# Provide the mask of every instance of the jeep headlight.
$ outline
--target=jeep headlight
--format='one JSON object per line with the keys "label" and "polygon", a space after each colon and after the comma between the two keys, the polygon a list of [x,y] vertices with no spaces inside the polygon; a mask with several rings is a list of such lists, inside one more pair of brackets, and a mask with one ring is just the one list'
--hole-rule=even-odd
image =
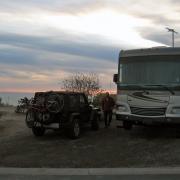
{"label": "jeep headlight", "polygon": [[117,109],[116,107],[117,111],[122,112],[128,112],[128,108],[126,106],[122,105],[117,105]]}
{"label": "jeep headlight", "polygon": [[172,114],[180,114],[180,107],[173,107],[171,111]]}

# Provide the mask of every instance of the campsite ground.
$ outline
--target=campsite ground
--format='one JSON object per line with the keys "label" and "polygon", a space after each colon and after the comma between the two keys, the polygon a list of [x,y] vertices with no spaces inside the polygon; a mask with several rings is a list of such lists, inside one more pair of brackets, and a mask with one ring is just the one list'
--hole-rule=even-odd
{"label": "campsite ground", "polygon": [[27,128],[24,121],[26,115],[20,114],[16,114],[13,107],[0,107],[0,166],[3,167],[62,167],[80,168],[107,167],[149,167],[172,166],[180,166],[180,139],[176,138],[176,133],[174,129],[169,128],[135,127],[130,131],[125,131],[124,129],[116,127],[117,123],[115,120],[110,128],[104,129],[103,123],[101,121],[101,127],[99,131],[95,132],[88,130],[82,134],[81,138],[75,140],[71,140],[61,133],[50,131],[40,138],[36,138],[32,135],[31,130]]}

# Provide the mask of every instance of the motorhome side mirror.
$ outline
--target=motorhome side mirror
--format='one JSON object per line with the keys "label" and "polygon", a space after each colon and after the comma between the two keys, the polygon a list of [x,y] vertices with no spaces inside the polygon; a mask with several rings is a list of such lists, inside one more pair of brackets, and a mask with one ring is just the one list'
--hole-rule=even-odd
{"label": "motorhome side mirror", "polygon": [[113,78],[113,82],[116,83],[118,82],[118,74],[114,74]]}

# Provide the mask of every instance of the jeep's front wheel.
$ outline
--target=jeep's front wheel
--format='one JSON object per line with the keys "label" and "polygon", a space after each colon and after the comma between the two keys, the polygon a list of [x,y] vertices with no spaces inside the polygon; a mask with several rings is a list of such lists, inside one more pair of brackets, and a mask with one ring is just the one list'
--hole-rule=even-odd
{"label": "jeep's front wheel", "polygon": [[71,124],[69,130],[68,134],[70,138],[75,139],[79,138],[80,134],[80,124],[78,119],[73,119]]}

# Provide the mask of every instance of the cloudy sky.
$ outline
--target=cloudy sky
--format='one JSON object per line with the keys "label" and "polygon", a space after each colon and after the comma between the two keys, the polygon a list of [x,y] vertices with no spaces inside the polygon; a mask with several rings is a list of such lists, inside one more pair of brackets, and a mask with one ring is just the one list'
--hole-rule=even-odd
{"label": "cloudy sky", "polygon": [[[108,0],[0,0],[0,92],[5,92],[9,91],[18,92],[31,92],[39,90],[56,90],[61,88],[61,80],[75,72],[93,72],[98,74],[103,88],[115,88],[112,82],[112,75],[117,72],[117,64],[118,54],[121,49],[141,48],[159,46],[166,46],[171,44],[171,35],[166,31],[165,27],[169,26],[174,28],[180,32],[180,0]],[[178,34],[176,37],[176,45],[180,45],[180,39]]]}

